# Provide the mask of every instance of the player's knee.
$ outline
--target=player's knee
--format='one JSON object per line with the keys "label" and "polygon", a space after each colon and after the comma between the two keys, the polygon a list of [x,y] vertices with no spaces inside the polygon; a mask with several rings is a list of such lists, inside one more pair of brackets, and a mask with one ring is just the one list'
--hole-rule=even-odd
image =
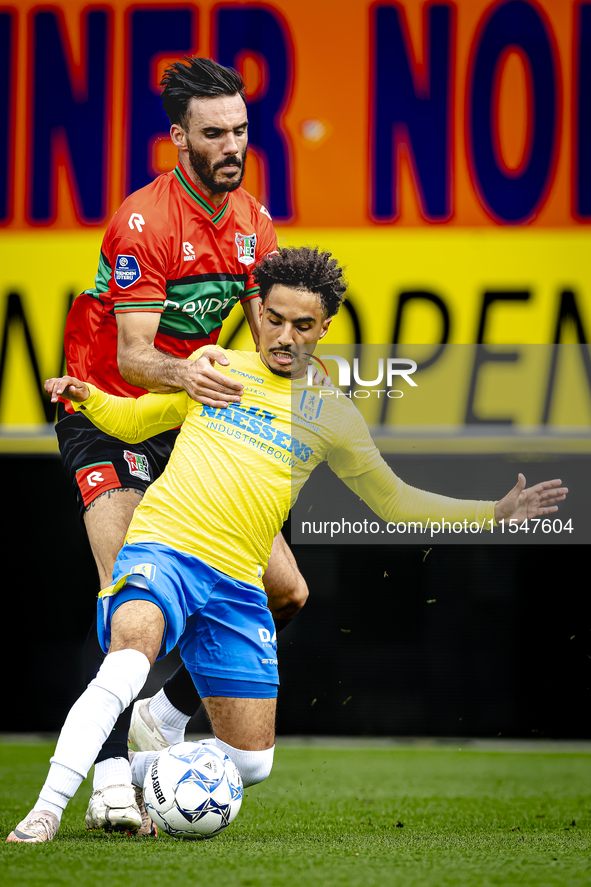
{"label": "player's knee", "polygon": [[298,572],[298,580],[294,592],[293,602],[299,611],[305,604],[309,596],[309,590],[306,582],[303,576]]}
{"label": "player's knee", "polygon": [[150,669],[150,662],[144,654],[135,649],[126,649],[110,653],[106,657],[97,674],[89,686],[95,686],[107,691],[119,700],[122,712],[126,709],[141,690],[148,676]]}
{"label": "player's knee", "polygon": [[305,604],[308,598],[309,594],[308,586],[302,575],[298,572],[289,586],[280,589],[274,588],[275,589],[268,588],[266,589],[272,614],[275,619],[288,620],[292,619]]}
{"label": "player's knee", "polygon": [[274,753],[274,746],[264,750],[250,751],[234,748],[216,737],[216,745],[228,755],[236,766],[240,774],[245,788],[262,782],[267,779],[272,770]]}
{"label": "player's knee", "polygon": [[302,575],[298,572],[297,577],[292,586],[286,594],[286,601],[281,611],[281,618],[293,618],[305,604],[309,596],[309,592],[307,584]]}

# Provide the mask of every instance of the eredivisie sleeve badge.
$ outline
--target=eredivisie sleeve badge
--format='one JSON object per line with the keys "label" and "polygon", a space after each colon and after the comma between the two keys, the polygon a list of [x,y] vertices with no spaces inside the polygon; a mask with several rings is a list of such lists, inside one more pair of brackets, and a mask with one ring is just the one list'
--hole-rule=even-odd
{"label": "eredivisie sleeve badge", "polygon": [[129,255],[118,255],[116,261],[114,271],[114,279],[117,286],[121,289],[126,289],[141,278],[141,272],[139,264],[135,256]]}

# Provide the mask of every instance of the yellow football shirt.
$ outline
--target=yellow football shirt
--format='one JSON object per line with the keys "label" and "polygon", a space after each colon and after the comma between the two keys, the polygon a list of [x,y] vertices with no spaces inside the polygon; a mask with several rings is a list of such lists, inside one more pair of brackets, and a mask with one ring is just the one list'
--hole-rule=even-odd
{"label": "yellow football shirt", "polygon": [[245,385],[241,404],[216,409],[193,401],[184,391],[171,394],[147,394],[137,399],[115,397],[90,386],[91,396],[82,404],[76,404],[101,430],[130,443],[138,442],[168,429],[182,426],[165,471],[148,489],[135,512],[126,537],[126,543],[156,542],[193,555],[231,577],[261,587],[272,544],[303,484],[319,462],[327,461],[332,470],[357,492],[386,520],[413,518],[413,508],[436,517],[461,514],[471,520],[484,509],[492,517],[493,503],[451,499],[419,491],[405,485],[385,464],[360,413],[347,397],[322,397],[321,387],[308,387],[305,380],[291,380],[271,373],[256,352],[223,351],[230,365],[215,368]]}

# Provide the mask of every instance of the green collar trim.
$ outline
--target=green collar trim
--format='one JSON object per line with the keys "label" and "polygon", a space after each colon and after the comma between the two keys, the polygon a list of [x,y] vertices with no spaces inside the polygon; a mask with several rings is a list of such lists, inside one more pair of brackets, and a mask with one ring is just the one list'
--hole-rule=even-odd
{"label": "green collar trim", "polygon": [[184,189],[210,216],[212,221],[217,224],[222,219],[226,212],[229,202],[229,194],[221,207],[217,208],[213,206],[188,178],[180,165],[174,169],[174,174],[180,184]]}

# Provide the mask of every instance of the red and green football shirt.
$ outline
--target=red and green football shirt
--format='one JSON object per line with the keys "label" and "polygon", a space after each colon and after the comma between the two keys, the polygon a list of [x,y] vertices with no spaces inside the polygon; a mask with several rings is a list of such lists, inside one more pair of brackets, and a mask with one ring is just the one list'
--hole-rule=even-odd
{"label": "red and green football shirt", "polygon": [[184,359],[202,345],[216,344],[223,321],[237,301],[245,302],[259,294],[252,272],[257,261],[277,250],[277,239],[268,211],[242,188],[229,193],[218,209],[194,186],[180,165],[174,171],[160,176],[125,200],[109,224],[103,240],[95,286],[77,297],[68,316],[65,337],[66,359],[69,373],[109,393],[137,398],[145,391],[129,384],[121,377],[117,364],[117,314],[150,311],[161,315],[154,346],[162,351]]}

